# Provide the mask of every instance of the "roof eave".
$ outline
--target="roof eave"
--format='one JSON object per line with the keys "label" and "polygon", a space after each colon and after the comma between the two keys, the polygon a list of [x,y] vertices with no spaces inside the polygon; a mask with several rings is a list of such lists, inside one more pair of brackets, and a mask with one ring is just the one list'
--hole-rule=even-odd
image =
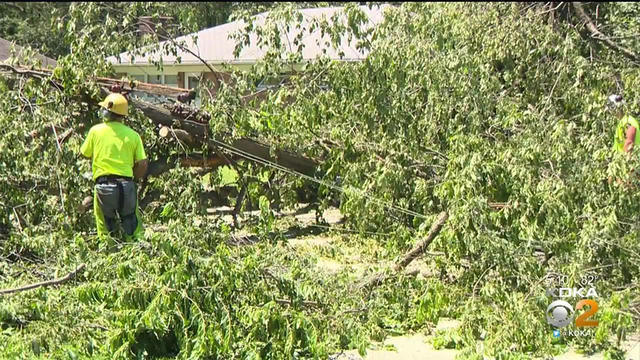
{"label": "roof eave", "polygon": [[[225,61],[221,60],[207,61],[208,65],[239,65],[254,64],[262,59],[244,59],[242,60],[237,60]],[[207,66],[200,61],[184,61],[179,63],[173,62],[163,62],[163,66],[185,66],[200,65]],[[153,64],[149,62],[135,62],[133,63],[111,63],[115,67],[145,66],[152,66]],[[329,58],[332,60],[337,61],[352,62],[363,61],[365,57],[359,58]],[[317,58],[305,58],[304,61],[311,61]]]}

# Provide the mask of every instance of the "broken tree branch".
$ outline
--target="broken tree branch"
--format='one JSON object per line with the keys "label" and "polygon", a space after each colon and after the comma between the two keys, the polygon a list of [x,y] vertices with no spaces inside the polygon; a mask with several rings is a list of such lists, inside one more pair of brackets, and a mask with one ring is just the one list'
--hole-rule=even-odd
{"label": "broken tree branch", "polygon": [[637,54],[630,50],[619,45],[614,42],[608,37],[601,32],[586,13],[581,2],[571,2],[576,11],[578,15],[585,23],[588,29],[591,33],[593,38],[597,40],[601,41],[610,48],[620,52],[625,56],[630,59],[636,62],[640,62],[640,58]]}
{"label": "broken tree branch", "polygon": [[16,288],[0,290],[0,295],[5,295],[25,291],[41,287],[49,286],[54,285],[58,285],[66,282],[75,277],[77,273],[83,271],[86,266],[85,264],[81,264],[80,266],[63,277],[62,278],[46,281],[32,284]]}
{"label": "broken tree branch", "polygon": [[31,69],[16,67],[6,64],[0,64],[0,70],[9,71],[15,74],[20,75],[28,75],[31,77],[35,77],[40,79],[44,79],[50,76],[51,72],[44,69]]}
{"label": "broken tree branch", "polygon": [[25,10],[17,4],[13,2],[4,2],[5,5],[14,7],[15,8],[22,12],[26,11]]}
{"label": "broken tree branch", "polygon": [[77,127],[73,128],[73,127],[68,129],[60,135],[57,139],[58,142],[61,146],[69,137],[70,139],[71,135],[78,131],[82,131],[85,127],[85,124],[80,123]]}
{"label": "broken tree branch", "polygon": [[[448,212],[441,212],[437,220],[432,225],[425,239],[419,243],[410,251],[394,266],[393,271],[397,273],[403,270],[414,260],[418,257],[424,254],[426,250],[441,230],[448,218]],[[362,288],[370,288],[381,284],[388,276],[388,275],[383,272],[379,272],[363,283]]]}
{"label": "broken tree branch", "polygon": [[439,216],[437,220],[432,226],[426,238],[422,242],[418,244],[408,253],[405,256],[394,268],[395,271],[399,271],[406,267],[410,263],[416,258],[424,253],[433,240],[438,234],[442,228],[448,218],[448,212],[442,212]]}

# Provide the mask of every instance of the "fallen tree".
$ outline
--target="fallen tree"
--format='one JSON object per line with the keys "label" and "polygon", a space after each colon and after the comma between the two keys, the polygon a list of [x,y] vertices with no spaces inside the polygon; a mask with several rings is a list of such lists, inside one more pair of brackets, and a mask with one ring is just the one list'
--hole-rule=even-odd
{"label": "fallen tree", "polygon": [[[160,127],[160,137],[167,137],[170,132],[177,135],[180,140],[187,142],[192,146],[200,146],[205,145],[213,149],[220,148],[233,153],[241,158],[252,161],[266,161],[274,163],[306,175],[313,175],[318,162],[308,158],[282,150],[273,150],[271,146],[248,138],[237,139],[232,144],[227,144],[220,138],[215,138],[210,134],[208,123],[211,116],[204,111],[192,108],[184,104],[177,103],[166,106],[161,106],[140,100],[129,98],[130,104],[139,110],[155,124]],[[189,90],[169,87],[160,85],[98,77],[93,79],[101,88],[103,96],[113,91],[127,94],[132,91],[141,91],[151,94],[171,97],[189,93]],[[63,86],[55,80],[54,71],[43,69],[29,69],[0,64],[0,73],[7,75],[32,77],[43,81],[48,81],[57,88]],[[150,167],[154,170],[149,172],[149,176],[157,176],[178,164],[162,165],[168,160],[162,159]],[[76,130],[68,129],[58,137],[58,142],[63,142]],[[220,165],[228,163],[220,159],[204,162],[214,167]],[[29,134],[32,138],[41,135],[48,127],[36,133]],[[197,162],[186,161],[191,166],[197,166]],[[55,127],[50,127],[55,132]]]}
{"label": "fallen tree", "polygon": [[[166,154],[162,151],[151,160],[139,193],[144,197],[147,182],[147,178],[159,176],[176,167],[197,167],[210,171],[222,165],[230,165],[237,168],[236,160],[246,160],[262,165],[273,164],[295,172],[310,176],[315,175],[317,161],[280,149],[275,149],[271,146],[249,138],[240,138],[228,143],[221,137],[212,136],[209,126],[211,115],[206,112],[179,102],[160,105],[141,100],[134,94],[142,92],[169,98],[176,97],[180,102],[194,94],[188,90],[158,85],[99,77],[86,80],[95,82],[99,87],[102,97],[116,91],[127,96],[131,107],[140,110],[157,128],[159,137],[172,141],[178,141],[187,153],[178,156]],[[59,121],[44,125],[25,134],[26,141],[31,142],[46,135],[53,135],[58,150],[73,134],[80,135],[80,131],[88,128],[88,123],[76,120],[71,116]],[[9,79],[29,78],[38,80],[59,91],[65,88],[56,76],[55,71],[22,67],[0,64],[0,74]],[[95,106],[98,101],[85,93],[73,97],[86,110],[91,105]],[[92,207],[92,197],[86,196],[75,208],[83,213]],[[44,188],[50,187],[48,194],[60,194],[60,184],[43,184]],[[36,153],[43,150],[46,142],[40,141],[26,151]],[[30,100],[21,98],[23,111],[33,111],[33,105]],[[238,200],[240,206],[244,199],[244,191]],[[245,103],[250,100],[250,96],[242,98]],[[17,81],[11,86],[22,86]]]}
{"label": "fallen tree", "polygon": [[[271,146],[249,138],[238,139],[229,144],[225,143],[222,138],[215,138],[210,135],[208,125],[187,119],[191,117],[202,117],[203,110],[193,109],[182,113],[185,118],[178,118],[167,108],[139,100],[134,100],[130,102],[156,124],[160,127],[160,137],[168,137],[172,130],[179,139],[190,142],[191,146],[206,145],[213,149],[220,148],[234,153],[241,158],[252,161],[269,161],[306,175],[313,175],[317,166],[317,161],[283,150],[277,150],[273,151]],[[183,111],[188,108],[183,104],[180,109]]]}

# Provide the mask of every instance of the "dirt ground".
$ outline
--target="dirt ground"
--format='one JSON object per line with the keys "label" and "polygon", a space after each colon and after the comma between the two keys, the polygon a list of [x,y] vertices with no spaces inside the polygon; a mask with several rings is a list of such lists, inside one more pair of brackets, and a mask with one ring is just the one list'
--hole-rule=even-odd
{"label": "dirt ground", "polygon": [[[320,271],[336,273],[348,268],[356,278],[372,266],[385,266],[391,264],[383,263],[373,264],[364,260],[362,255],[352,249],[345,250],[345,244],[341,243],[340,236],[332,232],[327,232],[326,226],[344,229],[341,225],[343,218],[338,209],[332,208],[323,212],[323,217],[327,224],[321,233],[312,235],[295,236],[288,239],[288,244],[296,251],[316,259],[316,265]],[[332,355],[331,360],[452,360],[461,352],[453,349],[435,350],[430,342],[432,337],[421,334],[406,334],[408,335],[389,337],[383,342],[372,346],[364,357],[360,356],[356,349]],[[302,212],[306,204],[301,204],[299,208],[281,213],[275,213],[280,222],[294,223],[303,228],[317,226],[315,210]],[[627,352],[625,360],[640,360],[640,333],[628,337],[622,345]],[[428,277],[434,270],[429,264],[428,256],[416,260],[408,266],[407,271],[418,270],[419,276]],[[577,353],[574,349],[561,355],[544,359],[571,360],[605,360],[604,356],[600,354],[589,356]],[[222,208],[208,209],[211,216],[222,216],[224,221],[231,225],[234,221],[228,213],[231,208]],[[460,325],[456,319],[440,319],[434,331],[455,328]],[[329,249],[340,251],[340,255],[332,258],[322,255]],[[252,214],[243,214],[241,221],[247,221],[252,216],[258,216],[257,211]],[[247,236],[246,232],[240,231],[235,236]]]}
{"label": "dirt ground", "polygon": [[[335,355],[331,360],[421,360],[425,359],[440,360],[454,360],[461,351],[450,349],[435,350],[430,343],[430,337],[419,334],[406,335],[388,338],[381,344],[372,349],[368,349],[366,354],[363,358],[354,350]],[[623,349],[627,352],[625,360],[640,360],[640,332],[629,337],[622,345]],[[606,360],[603,354],[596,354],[589,356],[579,353],[572,349],[561,355],[544,359],[547,360]],[[436,328],[436,330],[458,327],[459,322],[452,319],[441,319]],[[390,350],[382,349],[391,345],[395,350]]]}
{"label": "dirt ground", "polygon": [[[449,349],[435,350],[429,342],[430,338],[419,334],[415,334],[388,338],[380,347],[387,345],[392,345],[397,350],[368,349],[365,357],[362,357],[354,350],[335,355],[330,359],[335,360],[422,360],[426,359],[439,360],[454,360],[460,352],[457,350]],[[591,356],[577,353],[575,350],[571,350],[561,355],[544,359],[567,360],[606,360],[603,354],[595,354]],[[625,360],[640,360],[640,334],[637,334],[635,340],[630,339],[625,342],[623,346],[627,352]]]}

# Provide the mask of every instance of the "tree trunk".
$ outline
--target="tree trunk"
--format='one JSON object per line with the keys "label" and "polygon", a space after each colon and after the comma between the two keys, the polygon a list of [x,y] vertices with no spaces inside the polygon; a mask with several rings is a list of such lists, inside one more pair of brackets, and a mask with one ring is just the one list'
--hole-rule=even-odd
{"label": "tree trunk", "polygon": [[156,105],[141,101],[131,101],[133,105],[139,109],[156,124],[164,126],[173,126],[174,130],[178,128],[184,131],[198,142],[207,143],[212,147],[219,147],[232,152],[242,158],[253,161],[265,160],[276,163],[286,168],[311,176],[314,174],[317,165],[315,161],[286,151],[280,150],[275,150],[275,158],[271,156],[271,147],[251,139],[245,138],[236,140],[230,145],[222,142],[218,139],[206,141],[208,130],[208,125],[193,121],[180,119],[176,120],[169,110]]}
{"label": "tree trunk", "polygon": [[189,156],[181,157],[174,161],[170,161],[168,158],[164,157],[157,160],[150,161],[148,167],[146,177],[156,177],[174,168],[179,164],[183,167],[191,167],[214,168],[222,165],[229,164],[228,160],[215,155],[206,158],[199,154],[190,154]]}

